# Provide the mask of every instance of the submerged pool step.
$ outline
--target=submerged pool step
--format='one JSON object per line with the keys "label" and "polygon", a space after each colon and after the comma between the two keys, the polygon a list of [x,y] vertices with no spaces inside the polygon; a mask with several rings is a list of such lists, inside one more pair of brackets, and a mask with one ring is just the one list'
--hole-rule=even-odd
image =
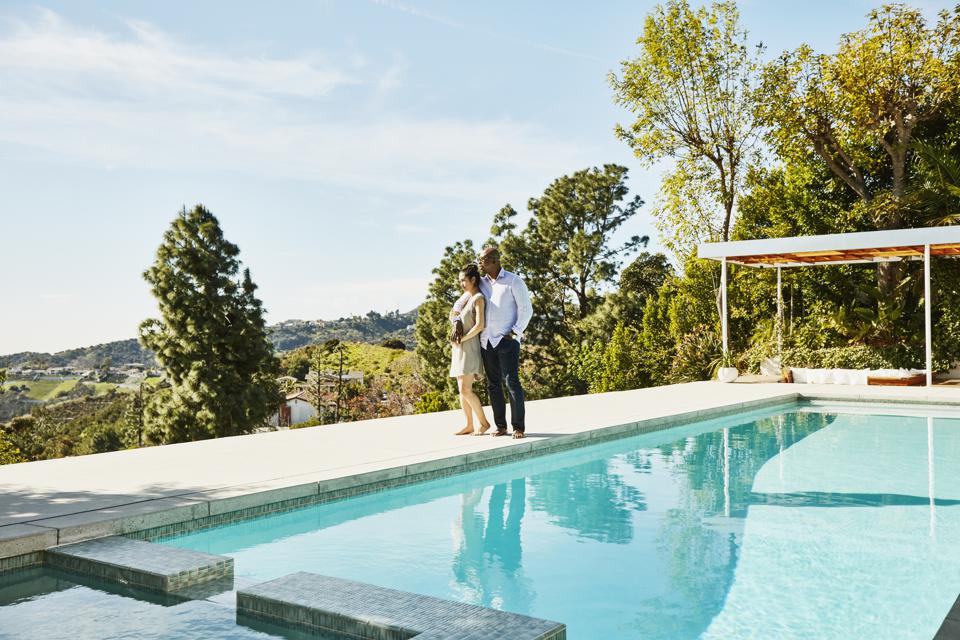
{"label": "submerged pool step", "polygon": [[299,572],[237,591],[237,613],[239,622],[245,616],[314,631],[342,634],[349,637],[367,640],[487,640],[510,638],[514,640],[566,640],[566,628],[564,624],[462,603],[305,572]]}
{"label": "submerged pool step", "polygon": [[45,562],[50,566],[123,584],[167,593],[233,577],[233,558],[225,557],[120,537],[106,537],[52,548],[45,551]]}

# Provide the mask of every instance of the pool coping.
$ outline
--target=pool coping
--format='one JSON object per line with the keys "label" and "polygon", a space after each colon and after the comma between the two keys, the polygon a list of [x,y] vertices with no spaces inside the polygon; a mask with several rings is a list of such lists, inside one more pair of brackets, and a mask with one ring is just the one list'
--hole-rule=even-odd
{"label": "pool coping", "polygon": [[794,385],[768,385],[776,388],[761,397],[743,401],[733,401],[688,411],[680,411],[568,433],[511,442],[507,445],[454,455],[428,456],[418,462],[379,466],[369,471],[298,483],[293,477],[241,486],[228,487],[161,498],[146,499],[106,509],[87,511],[0,526],[0,572],[43,564],[43,550],[60,545],[118,535],[149,541],[193,531],[385,490],[599,443],[672,428],[695,422],[807,400],[945,407],[956,407],[960,412],[960,393],[954,397],[938,393],[923,393],[918,389],[881,389],[869,387],[823,388],[800,388]]}

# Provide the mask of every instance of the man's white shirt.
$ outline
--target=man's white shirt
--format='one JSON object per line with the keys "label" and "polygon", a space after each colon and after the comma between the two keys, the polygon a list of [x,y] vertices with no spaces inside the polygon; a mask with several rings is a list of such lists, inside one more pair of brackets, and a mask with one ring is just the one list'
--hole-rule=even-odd
{"label": "man's white shirt", "polygon": [[528,290],[522,278],[501,268],[499,273],[495,279],[485,275],[481,278],[479,286],[486,299],[485,312],[485,327],[480,336],[481,347],[496,347],[506,334],[513,332],[518,340],[522,340],[523,334],[532,316],[532,306]]}

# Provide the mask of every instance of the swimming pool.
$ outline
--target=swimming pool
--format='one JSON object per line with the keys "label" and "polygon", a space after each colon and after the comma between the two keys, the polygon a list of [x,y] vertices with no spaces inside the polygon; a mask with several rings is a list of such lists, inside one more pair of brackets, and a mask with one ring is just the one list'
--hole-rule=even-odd
{"label": "swimming pool", "polygon": [[[960,559],[960,419],[908,410],[905,415],[874,415],[843,406],[794,406],[699,423],[181,536],[162,543],[234,557],[237,588],[299,571],[310,571],[565,622],[570,638],[664,638],[821,637],[931,638],[960,590],[952,581]],[[56,613],[52,607],[28,609],[23,600],[0,607],[0,635],[12,624],[25,629]],[[232,601],[229,592],[201,602],[222,608]],[[182,603],[184,620],[206,604]]]}

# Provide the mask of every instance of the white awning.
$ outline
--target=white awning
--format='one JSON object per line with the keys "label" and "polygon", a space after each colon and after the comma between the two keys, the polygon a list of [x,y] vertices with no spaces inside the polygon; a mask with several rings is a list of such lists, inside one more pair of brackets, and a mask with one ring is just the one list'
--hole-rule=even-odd
{"label": "white awning", "polygon": [[792,267],[828,264],[881,262],[923,259],[925,246],[930,245],[930,255],[960,255],[960,226],[948,226],[810,236],[800,236],[754,240],[704,243],[699,245],[697,257],[755,267]]}

